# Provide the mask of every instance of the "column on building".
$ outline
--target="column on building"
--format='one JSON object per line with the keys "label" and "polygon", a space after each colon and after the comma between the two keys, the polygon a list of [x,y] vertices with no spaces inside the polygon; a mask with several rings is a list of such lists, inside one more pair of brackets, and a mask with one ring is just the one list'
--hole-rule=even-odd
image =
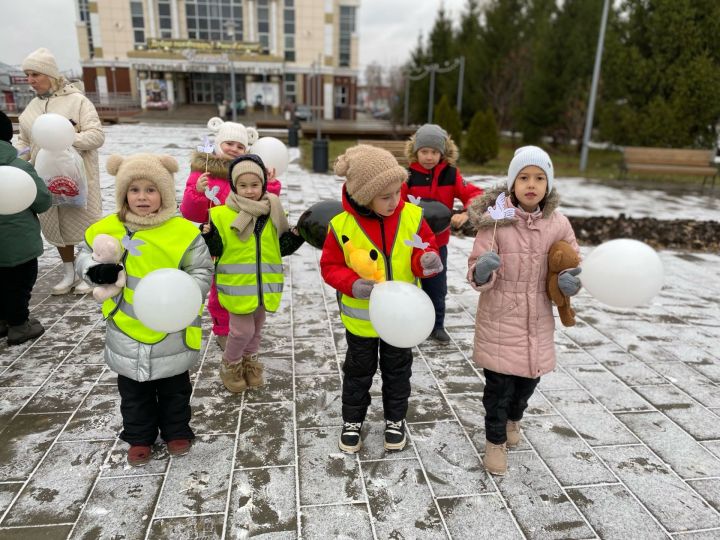
{"label": "column on building", "polygon": [[167,97],[169,104],[169,109],[173,109],[175,105],[174,84],[174,78],[172,72],[164,72],[164,78],[166,82]]}

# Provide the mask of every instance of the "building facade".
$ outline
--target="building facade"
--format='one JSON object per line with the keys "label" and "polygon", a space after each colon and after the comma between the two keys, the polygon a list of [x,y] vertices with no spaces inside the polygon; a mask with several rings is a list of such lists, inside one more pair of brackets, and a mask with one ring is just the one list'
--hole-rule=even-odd
{"label": "building facade", "polygon": [[97,99],[110,101],[121,94],[139,97],[143,108],[171,108],[183,104],[218,104],[232,99],[232,77],[235,81],[236,105],[279,111],[291,103],[309,105],[325,119],[354,118],[358,73],[358,39],[356,31],[356,13],[361,0],[76,0],[78,20],[77,28],[85,91],[97,94]]}

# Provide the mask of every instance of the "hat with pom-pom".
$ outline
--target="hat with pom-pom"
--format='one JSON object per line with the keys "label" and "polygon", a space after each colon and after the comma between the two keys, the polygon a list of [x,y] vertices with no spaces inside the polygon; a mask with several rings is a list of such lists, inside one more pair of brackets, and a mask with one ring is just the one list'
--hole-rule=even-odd
{"label": "hat with pom-pom", "polygon": [[507,180],[507,187],[509,192],[511,192],[516,178],[522,169],[528,166],[537,166],[545,172],[547,179],[547,193],[551,192],[553,187],[554,171],[552,162],[548,154],[543,150],[536,146],[524,146],[516,150],[509,166]]}
{"label": "hat with pom-pom", "polygon": [[220,146],[223,142],[232,141],[242,144],[246,149],[257,141],[259,137],[258,131],[254,128],[250,127],[246,127],[242,124],[233,122],[226,122],[218,117],[213,117],[208,122],[206,127],[216,134],[215,139],[216,153],[221,154],[222,152]]}
{"label": "hat with pom-pom", "polygon": [[346,150],[344,154],[338,157],[334,165],[335,174],[346,178],[345,185],[348,195],[359,204],[367,207],[375,197],[392,184],[406,181],[408,176],[407,170],[399,165],[396,159],[388,150],[368,145],[357,145]]}
{"label": "hat with pom-pom", "polygon": [[144,153],[124,157],[119,155],[111,155],[106,162],[106,168],[109,173],[116,177],[115,197],[117,210],[121,210],[125,204],[129,187],[133,180],[143,179],[151,181],[157,188],[161,196],[161,205],[158,215],[173,215],[177,209],[177,203],[173,173],[178,171],[177,161],[169,155],[160,155]]}

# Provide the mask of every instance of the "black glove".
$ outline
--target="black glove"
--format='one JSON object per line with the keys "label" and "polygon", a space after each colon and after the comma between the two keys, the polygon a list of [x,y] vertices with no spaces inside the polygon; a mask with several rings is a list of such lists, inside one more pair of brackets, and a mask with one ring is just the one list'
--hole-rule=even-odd
{"label": "black glove", "polygon": [[88,269],[87,276],[92,282],[98,285],[113,284],[117,281],[119,272],[123,270],[123,266],[119,264],[107,263],[103,264],[99,264]]}

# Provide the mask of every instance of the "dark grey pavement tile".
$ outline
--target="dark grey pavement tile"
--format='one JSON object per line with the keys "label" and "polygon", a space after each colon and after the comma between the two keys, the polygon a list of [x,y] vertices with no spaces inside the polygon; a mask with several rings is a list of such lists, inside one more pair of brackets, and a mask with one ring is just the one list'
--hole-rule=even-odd
{"label": "dark grey pavement tile", "polygon": [[582,366],[569,366],[566,372],[575,379],[611,412],[622,412],[652,409],[651,405],[633,390],[624,385],[622,381],[602,367]]}
{"label": "dark grey pavement tile", "polygon": [[155,540],[186,540],[184,539],[221,540],[223,533],[224,521],[224,515],[204,515],[202,516],[178,517],[159,519],[153,520],[150,531],[149,537]]}
{"label": "dark grey pavement tile", "polygon": [[131,478],[120,478],[100,479],[86,503],[70,539],[84,540],[91,538],[144,538],[162,483],[162,476],[139,476]]}
{"label": "dark grey pavement tile", "polygon": [[412,531],[415,538],[435,539],[446,536],[445,529],[417,460],[396,460],[394,461],[378,461],[364,464],[363,468],[369,502],[378,538],[399,538],[405,535],[402,531]]}
{"label": "dark grey pavement tile", "polygon": [[297,424],[299,428],[319,427],[337,425],[342,425],[341,403],[341,381],[339,375],[326,375],[315,377],[298,377],[295,382],[296,392],[295,402],[296,406]]}
{"label": "dark grey pavement tile", "polygon": [[66,414],[48,414],[46,415],[20,415],[10,422],[2,433],[3,443],[0,447],[0,481],[7,481],[26,480],[35,467],[45,454],[52,442],[63,427],[70,415]]}
{"label": "dark grey pavement tile", "polygon": [[122,418],[120,412],[120,396],[116,387],[98,385],[93,388],[72,418],[61,435],[59,440],[72,440],[89,439],[93,440],[106,439],[114,439],[122,429]]}
{"label": "dark grey pavement tile", "polygon": [[295,538],[297,534],[297,516],[295,496],[295,467],[270,467],[269,468],[235,471],[232,484],[226,537],[231,538],[243,538],[253,536],[265,536],[275,538]]}
{"label": "dark grey pavement tile", "polygon": [[581,386],[570,376],[569,376],[567,371],[561,367],[556,367],[556,369],[547,374],[542,376],[538,388],[541,390],[568,390],[577,389]]}
{"label": "dark grey pavement tile", "polygon": [[520,452],[510,456],[510,469],[504,477],[495,477],[499,489],[523,532],[527,538],[560,539],[576,539],[594,537],[593,533],[566,495],[536,455],[530,452]]}
{"label": "dark grey pavement tile", "polygon": [[570,485],[614,481],[615,479],[587,445],[575,432],[569,424],[559,416],[544,416],[540,417],[526,417],[522,423],[523,434],[529,441],[546,464],[562,485]]}
{"label": "dark grey pavement tile", "polygon": [[366,498],[363,492],[357,457],[343,454],[338,448],[339,428],[325,428],[321,429],[305,429],[297,431],[298,441],[300,501],[300,505],[310,505],[364,502]]}
{"label": "dark grey pavement tile", "polygon": [[16,482],[14,483],[0,483],[0,515],[2,515],[8,507],[23,485],[23,482]]}
{"label": "dark grey pavement tile", "polygon": [[676,386],[690,395],[702,404],[708,407],[720,407],[720,390],[718,386],[709,379],[688,365],[682,362],[675,363],[667,363],[656,366],[655,369],[660,373],[664,375]]}
{"label": "dark grey pavement tile", "polygon": [[688,481],[688,484],[704,498],[715,510],[720,511],[720,480],[716,477],[711,479],[701,479]]}
{"label": "dark grey pavement tile", "polygon": [[55,371],[52,376],[40,389],[37,393],[25,406],[21,412],[25,413],[37,413],[74,411],[86,395],[105,368],[103,366],[64,364]]}
{"label": "dark grey pavement tile", "polygon": [[447,396],[449,402],[462,425],[470,437],[474,447],[480,452],[484,451],[485,441],[484,416],[485,412],[482,402],[482,394],[457,394]]}
{"label": "dark grey pavement tile", "polygon": [[477,494],[482,494],[495,489],[488,486],[487,476],[479,458],[474,449],[466,437],[460,425],[456,422],[441,422],[426,424],[417,424],[410,427],[412,438],[436,496],[451,496]]}
{"label": "dark grey pavement tile", "polygon": [[685,483],[673,474],[666,465],[642,446],[612,447],[596,449],[599,455],[641,502],[667,530],[674,532],[715,527],[720,527],[720,516]]}
{"label": "dark grey pavement tile", "polygon": [[302,508],[302,517],[301,521],[303,538],[312,539],[347,539],[354,538],[361,539],[372,538],[373,536],[367,505],[363,504],[348,504],[342,505],[307,507]]}
{"label": "dark grey pavement tile", "polygon": [[578,432],[581,437],[591,446],[605,445],[628,444],[639,443],[638,439],[613,415],[609,413],[585,390],[571,390],[567,391],[547,391],[543,392],[554,406]]}
{"label": "dark grey pavement tile", "polygon": [[484,387],[484,382],[475,369],[467,361],[457,361],[455,362],[450,362],[441,367],[432,367],[432,371],[437,380],[438,385],[441,391],[446,394],[451,394],[471,392],[474,393],[483,391]]}
{"label": "dark grey pavement tile", "polygon": [[218,391],[218,395],[207,395],[203,392],[197,392],[192,396],[191,403],[192,416],[190,424],[196,435],[220,433],[232,433],[236,431],[241,405],[240,396],[230,396],[223,386],[222,391]]}
{"label": "dark grey pavement tile", "polygon": [[232,467],[234,437],[225,435],[208,435],[197,437],[194,441],[189,453],[173,459],[166,474],[166,481],[156,509],[156,518],[191,514],[225,512],[230,474]]}
{"label": "dark grey pavement tile", "polygon": [[718,422],[718,416],[699,404],[685,393],[670,385],[649,387],[638,387],[637,390],[660,411],[674,421],[697,440],[703,440],[720,439],[720,422]]}
{"label": "dark grey pavement tile", "polygon": [[60,525],[45,527],[29,527],[7,528],[0,527],[0,537],[4,540],[66,540],[72,528],[72,524]]}
{"label": "dark grey pavement tile", "polygon": [[37,387],[42,385],[50,374],[64,359],[71,347],[64,347],[60,346],[56,348],[52,347],[34,347],[14,363],[6,368],[0,368],[0,387]]}
{"label": "dark grey pavement tile", "polygon": [[296,375],[312,375],[335,374],[339,373],[335,345],[330,335],[311,339],[303,338],[294,340],[294,362]]}
{"label": "dark grey pavement tile", "polygon": [[246,405],[242,412],[237,450],[235,468],[243,468],[289,465],[294,463],[295,453],[293,410],[293,402]]}
{"label": "dark grey pavement tile", "polygon": [[25,526],[43,524],[59,524],[73,522],[78,516],[97,476],[101,466],[110,447],[110,443],[83,441],[84,442],[58,443],[53,446],[16,501],[11,507],[2,525]]}
{"label": "dark grey pavement tile", "polygon": [[[454,419],[452,412],[442,395],[435,380],[429,372],[418,372],[413,374],[411,381],[412,386],[407,417],[408,421],[413,422],[422,422]],[[375,402],[381,403],[380,399]]]}
{"label": "dark grey pavement tile", "polygon": [[11,421],[13,417],[26,403],[37,390],[37,387],[19,387],[17,388],[4,388],[0,394],[0,432]]}
{"label": "dark grey pavement tile", "polygon": [[608,344],[591,349],[591,354],[604,366],[626,384],[630,386],[664,384],[668,381],[655,370],[649,367],[635,356],[628,353],[613,343],[606,343]]}
{"label": "dark grey pavement tile", "polygon": [[609,540],[613,539],[624,540],[631,536],[634,540],[663,538],[667,536],[664,530],[622,485],[603,485],[568,489],[567,493],[585,516],[600,538]]}
{"label": "dark grey pavement tile", "polygon": [[501,497],[496,494],[478,495],[456,498],[445,498],[437,499],[440,509],[452,538],[463,539],[467,538],[492,540],[497,539],[504,539],[524,538],[517,528]]}
{"label": "dark grey pavement tile", "polygon": [[715,476],[720,476],[720,460],[665,416],[657,412],[621,414],[617,417],[667,464],[680,476],[684,478],[693,478]]}

